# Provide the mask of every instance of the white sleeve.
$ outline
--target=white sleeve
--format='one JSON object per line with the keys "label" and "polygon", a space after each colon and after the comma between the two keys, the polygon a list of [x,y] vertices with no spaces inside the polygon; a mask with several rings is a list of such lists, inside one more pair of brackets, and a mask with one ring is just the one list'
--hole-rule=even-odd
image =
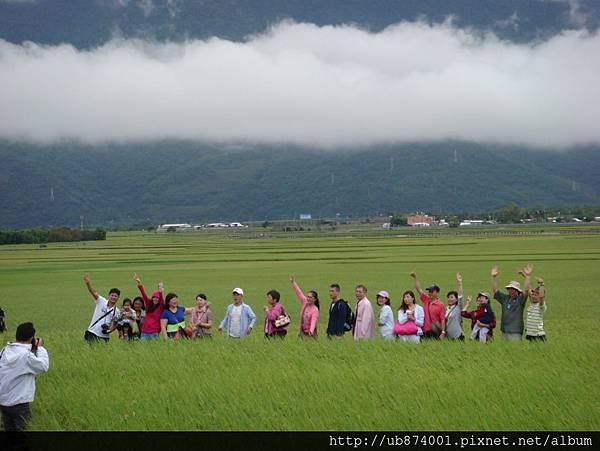
{"label": "white sleeve", "polygon": [[28,353],[28,359],[27,363],[29,367],[34,374],[41,374],[47,372],[49,368],[49,356],[46,350],[41,346],[37,351],[37,356],[31,352]]}
{"label": "white sleeve", "polygon": [[95,299],[96,304],[103,303],[105,305],[109,302],[103,296],[99,295],[97,296],[99,297]]}
{"label": "white sleeve", "polygon": [[393,312],[391,308],[388,308],[387,311],[387,317],[389,322],[394,323],[394,317]]}
{"label": "white sleeve", "polygon": [[422,327],[424,323],[424,312],[423,308],[418,308],[421,306],[417,306],[415,310],[415,323],[418,327]]}
{"label": "white sleeve", "polygon": [[399,310],[398,311],[398,321],[400,324],[404,324],[407,320],[407,317],[406,312],[401,309]]}

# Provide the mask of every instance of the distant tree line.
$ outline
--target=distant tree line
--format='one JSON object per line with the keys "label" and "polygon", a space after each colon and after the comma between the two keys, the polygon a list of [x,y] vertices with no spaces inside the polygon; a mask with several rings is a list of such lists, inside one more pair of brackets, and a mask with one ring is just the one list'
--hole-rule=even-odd
{"label": "distant tree line", "polygon": [[53,242],[68,242],[102,240],[106,240],[106,231],[101,229],[87,230],[72,229],[64,227],[58,228],[37,228],[25,230],[11,231],[0,231],[0,245],[5,244],[39,244]]}

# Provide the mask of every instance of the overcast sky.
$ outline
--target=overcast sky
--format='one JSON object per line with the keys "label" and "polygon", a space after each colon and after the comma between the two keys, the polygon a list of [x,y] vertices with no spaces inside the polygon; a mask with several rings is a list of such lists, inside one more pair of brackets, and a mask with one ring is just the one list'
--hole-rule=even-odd
{"label": "overcast sky", "polygon": [[526,44],[505,43],[492,36],[455,28],[449,23],[431,26],[423,23],[402,23],[375,34],[350,26],[338,27],[283,23],[240,44],[218,39],[172,44],[162,44],[116,39],[92,51],[78,50],[71,46],[14,45],[0,39],[0,137],[46,143],[67,137],[89,143],[170,138],[218,141],[286,142],[327,147],[352,147],[379,143],[441,140],[449,138],[494,143],[519,143],[548,148],[600,142],[600,36],[572,30],[542,42]]}

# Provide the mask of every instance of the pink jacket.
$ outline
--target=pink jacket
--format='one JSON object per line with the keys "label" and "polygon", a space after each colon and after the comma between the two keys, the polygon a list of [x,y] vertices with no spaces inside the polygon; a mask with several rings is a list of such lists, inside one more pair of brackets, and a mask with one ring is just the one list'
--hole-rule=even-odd
{"label": "pink jacket", "polygon": [[357,305],[355,314],[356,318],[354,327],[353,336],[355,340],[362,339],[369,339],[375,337],[375,318],[371,302],[365,297]]}
{"label": "pink jacket", "polygon": [[265,328],[265,333],[268,334],[272,334],[272,333],[285,330],[285,327],[276,328],[275,324],[275,320],[280,316],[284,314],[284,307],[278,302],[273,305],[271,309],[266,312],[265,323],[266,323]]}
{"label": "pink jacket", "polygon": [[300,331],[308,334],[315,335],[317,334],[317,325],[319,314],[319,309],[314,305],[309,305],[306,297],[298,285],[294,281],[293,287],[297,297],[301,302],[302,306],[301,313],[301,318]]}

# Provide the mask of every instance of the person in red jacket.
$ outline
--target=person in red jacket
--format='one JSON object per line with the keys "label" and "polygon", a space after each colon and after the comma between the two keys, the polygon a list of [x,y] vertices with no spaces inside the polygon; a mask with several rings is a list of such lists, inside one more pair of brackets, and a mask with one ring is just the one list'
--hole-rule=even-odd
{"label": "person in red jacket", "polygon": [[158,286],[158,290],[153,292],[151,297],[148,297],[140,278],[136,273],[134,278],[145,304],[145,312],[144,320],[141,325],[141,339],[143,340],[158,339],[161,330],[160,325],[160,318],[164,308],[164,300],[163,296],[164,290],[164,286],[162,282],[159,282]]}

